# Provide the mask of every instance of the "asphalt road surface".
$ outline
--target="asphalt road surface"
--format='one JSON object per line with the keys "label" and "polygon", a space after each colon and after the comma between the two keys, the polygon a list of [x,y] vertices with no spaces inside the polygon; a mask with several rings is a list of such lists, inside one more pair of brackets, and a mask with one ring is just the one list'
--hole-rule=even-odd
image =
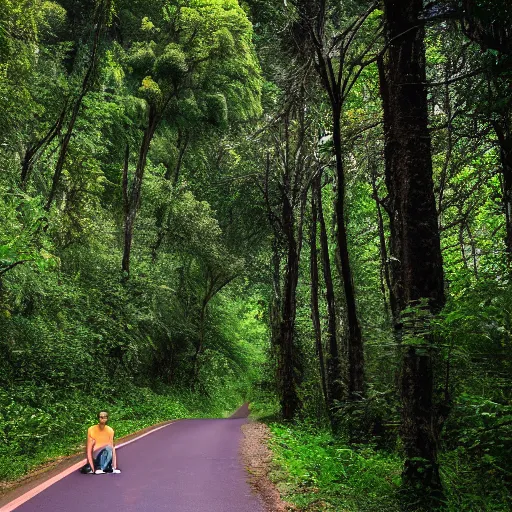
{"label": "asphalt road surface", "polygon": [[238,417],[226,419],[183,420],[169,425],[117,450],[117,458],[122,474],[84,475],[75,471],[18,507],[15,512],[127,512],[263,512],[263,507],[259,499],[252,491],[247,481],[248,476],[239,455],[239,445],[242,435],[240,426],[248,420]]}

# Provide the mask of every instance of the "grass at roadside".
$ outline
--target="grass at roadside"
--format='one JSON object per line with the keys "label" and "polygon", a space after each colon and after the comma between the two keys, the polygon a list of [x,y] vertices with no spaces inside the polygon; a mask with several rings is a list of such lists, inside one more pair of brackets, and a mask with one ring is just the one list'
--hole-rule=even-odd
{"label": "grass at roadside", "polygon": [[269,425],[273,434],[270,446],[275,455],[274,460],[276,467],[272,476],[284,499],[296,505],[300,510],[330,512],[362,512],[367,511],[394,512],[399,510],[396,492],[400,483],[401,461],[396,455],[379,452],[369,447],[358,449],[351,448],[339,440],[334,439],[328,432],[316,430],[306,425],[285,426],[274,423]]}

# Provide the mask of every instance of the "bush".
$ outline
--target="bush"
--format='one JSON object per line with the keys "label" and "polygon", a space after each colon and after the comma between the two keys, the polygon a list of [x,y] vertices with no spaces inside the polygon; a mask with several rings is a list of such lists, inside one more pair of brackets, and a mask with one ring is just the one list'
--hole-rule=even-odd
{"label": "bush", "polygon": [[271,446],[275,454],[276,471],[273,476],[285,494],[285,498],[305,510],[331,511],[399,511],[396,490],[400,484],[401,462],[400,458],[392,454],[379,453],[369,446],[361,449],[350,448],[326,431],[319,431],[306,424],[298,426],[284,426],[272,423],[271,428],[273,435]]}

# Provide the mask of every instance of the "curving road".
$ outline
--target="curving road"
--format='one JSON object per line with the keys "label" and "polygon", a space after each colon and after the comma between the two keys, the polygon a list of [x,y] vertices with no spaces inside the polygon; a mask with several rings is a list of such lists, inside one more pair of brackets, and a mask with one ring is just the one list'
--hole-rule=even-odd
{"label": "curving road", "polygon": [[263,507],[259,498],[252,493],[238,450],[241,437],[241,425],[246,422],[243,408],[230,419],[181,420],[168,425],[132,443],[118,449],[118,465],[122,470],[122,474],[83,475],[76,471],[62,479],[16,508],[16,512],[157,512],[263,512]]}

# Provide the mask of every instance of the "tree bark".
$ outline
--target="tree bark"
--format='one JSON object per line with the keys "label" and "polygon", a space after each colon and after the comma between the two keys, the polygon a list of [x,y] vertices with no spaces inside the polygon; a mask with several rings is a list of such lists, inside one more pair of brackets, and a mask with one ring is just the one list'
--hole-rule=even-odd
{"label": "tree bark", "polygon": [[279,332],[281,321],[281,307],[282,301],[281,276],[281,257],[280,244],[277,236],[274,236],[272,244],[272,299],[269,313],[270,319],[271,335],[272,349],[276,352],[279,345]]}
{"label": "tree bark", "polygon": [[506,228],[505,243],[508,265],[512,268],[512,128],[511,123],[508,117],[503,116],[499,121],[493,121],[493,127],[498,138],[500,149],[500,156],[503,180],[502,179],[503,187],[502,195],[503,197],[503,203],[505,214]]}
{"label": "tree bark", "polygon": [[311,201],[312,214],[311,223],[311,234],[310,249],[311,247],[310,262],[311,292],[311,316],[314,329],[316,350],[319,361],[320,376],[321,382],[321,386],[326,406],[328,406],[329,399],[327,390],[325,364],[319,309],[319,300],[318,291],[319,287],[318,264],[317,233],[317,211],[314,192],[313,191]]}
{"label": "tree bark", "polygon": [[22,169],[20,179],[23,191],[26,187],[33,167],[40,156],[51,143],[56,136],[60,133],[67,111],[67,101],[66,101],[60,114],[59,117],[49,130],[47,134],[39,141],[27,149],[24,156],[22,164]]}
{"label": "tree bark", "polygon": [[505,2],[494,2],[490,0],[486,2],[474,0],[463,0],[462,4],[464,11],[462,18],[462,29],[465,35],[485,49],[490,48],[506,55],[512,55],[512,9],[509,3]]}
{"label": "tree bark", "polygon": [[315,198],[317,207],[320,230],[320,238],[321,256],[323,275],[326,289],[327,317],[328,324],[327,333],[327,359],[326,363],[327,369],[327,379],[328,399],[327,403],[330,421],[333,431],[337,431],[339,426],[339,422],[336,417],[336,402],[341,402],[343,399],[343,379],[337,338],[336,317],[336,309],[334,287],[332,279],[332,275],[327,232],[323,210],[320,181],[320,176],[313,181],[313,194]]}
{"label": "tree bark", "polygon": [[295,227],[293,207],[287,195],[283,193],[282,218],[283,233],[286,241],[287,252],[285,272],[283,287],[283,303],[280,330],[279,378],[281,391],[281,407],[283,419],[288,420],[292,419],[300,406],[300,402],[296,387],[294,338],[296,311],[296,290],[298,282],[299,266],[299,256],[295,231]]}
{"label": "tree bark", "polygon": [[[392,284],[390,268],[384,226],[384,220],[381,207],[381,201],[378,196],[378,191],[375,173],[372,172],[371,180],[372,182],[372,191],[376,205],[378,226],[379,238],[379,245],[381,261],[381,275],[383,276],[389,296],[389,307],[393,321],[393,325],[398,324],[399,311],[394,288]],[[383,292],[384,298],[386,300],[385,288]]]}
{"label": "tree bark", "polygon": [[[299,42],[295,42],[301,53],[305,55],[314,53],[315,66],[331,107],[334,152],[336,163],[336,180],[337,185],[335,201],[337,256],[345,296],[348,330],[347,350],[348,354],[348,400],[359,400],[364,396],[365,390],[364,359],[364,347],[358,318],[353,278],[348,248],[345,218],[345,183],[340,118],[347,96],[364,68],[371,59],[364,59],[373,45],[374,41],[349,63],[347,58],[353,42],[362,25],[378,4],[373,4],[354,21],[336,35],[330,43],[326,44],[324,40],[324,32],[327,5],[325,1],[317,2],[301,1],[296,4],[299,18],[297,25],[302,33]],[[337,60],[334,65],[334,54]]]}
{"label": "tree bark", "polygon": [[[178,181],[183,161],[188,144],[190,140],[190,133],[186,131],[184,137],[181,130],[178,130],[178,136],[177,143],[178,155],[174,167],[167,165],[164,177],[167,181],[171,182],[171,174],[172,176],[172,185],[173,189],[176,188]],[[155,222],[157,231],[157,237],[151,249],[152,257],[152,261],[156,263],[158,251],[164,239],[166,230],[165,226],[169,221],[169,204],[167,203],[161,206],[157,209]]]}
{"label": "tree bark", "polygon": [[195,389],[198,382],[200,366],[199,365],[199,356],[204,350],[207,312],[208,306],[213,297],[217,294],[236,277],[236,274],[231,275],[227,275],[215,272],[215,270],[208,268],[206,272],[206,282],[205,291],[201,301],[201,307],[199,317],[199,329],[193,360],[192,385],[192,389]]}
{"label": "tree bark", "polygon": [[436,314],[445,303],[441,250],[432,177],[431,143],[428,125],[425,66],[424,29],[419,19],[422,9],[422,0],[383,0],[387,33],[389,45],[380,72],[382,97],[384,112],[386,180],[389,193],[390,220],[398,263],[397,299],[401,312],[408,306],[413,306],[412,321],[404,318],[402,353],[401,391],[402,413],[401,435],[406,457],[403,473],[403,504],[405,511],[429,510],[440,505],[442,498],[442,489],[437,458],[437,446],[439,434],[439,418],[435,411],[432,359],[433,338],[429,328],[425,328],[426,314]]}
{"label": "tree bark", "polygon": [[340,106],[333,106],[333,138],[336,161],[336,170],[337,184],[335,208],[337,227],[336,237],[338,254],[340,259],[343,285],[345,294],[348,329],[348,396],[350,400],[359,400],[364,396],[365,390],[364,359],[364,347],[358,318],[353,278],[348,249],[348,244],[345,220],[345,178],[341,140],[341,128],[340,124],[341,110]]}

